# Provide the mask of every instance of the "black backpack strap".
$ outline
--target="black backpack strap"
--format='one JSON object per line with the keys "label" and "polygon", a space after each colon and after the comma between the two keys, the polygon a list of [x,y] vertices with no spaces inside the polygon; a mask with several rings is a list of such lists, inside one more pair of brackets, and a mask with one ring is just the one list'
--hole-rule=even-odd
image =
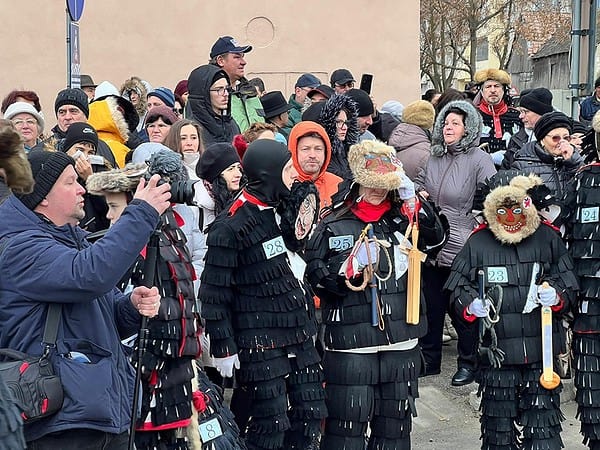
{"label": "black backpack strap", "polygon": [[49,306],[44,329],[43,342],[45,347],[51,347],[55,346],[57,337],[58,327],[61,319],[62,311],[62,304],[52,303]]}

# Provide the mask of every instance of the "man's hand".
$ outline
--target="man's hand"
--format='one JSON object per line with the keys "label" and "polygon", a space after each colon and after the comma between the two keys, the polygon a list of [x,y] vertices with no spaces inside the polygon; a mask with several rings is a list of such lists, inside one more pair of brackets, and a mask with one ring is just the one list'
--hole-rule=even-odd
{"label": "man's hand", "polygon": [[158,313],[161,298],[157,287],[148,288],[144,286],[139,286],[134,288],[131,294],[130,298],[133,305],[139,312],[142,315],[150,318],[156,316]]}
{"label": "man's hand", "polygon": [[133,198],[146,201],[148,203],[161,215],[166,211],[170,204],[169,200],[171,196],[170,191],[170,185],[167,183],[157,185],[160,180],[160,176],[155,174],[150,179],[147,183],[143,178],[141,178]]}

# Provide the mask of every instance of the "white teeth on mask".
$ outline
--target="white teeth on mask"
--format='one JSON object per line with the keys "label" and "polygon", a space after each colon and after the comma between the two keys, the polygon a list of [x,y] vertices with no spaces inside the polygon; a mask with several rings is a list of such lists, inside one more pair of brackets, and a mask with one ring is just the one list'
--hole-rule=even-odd
{"label": "white teeth on mask", "polygon": [[513,232],[517,231],[521,229],[523,225],[520,223],[518,223],[514,225],[503,225],[504,229],[509,232]]}

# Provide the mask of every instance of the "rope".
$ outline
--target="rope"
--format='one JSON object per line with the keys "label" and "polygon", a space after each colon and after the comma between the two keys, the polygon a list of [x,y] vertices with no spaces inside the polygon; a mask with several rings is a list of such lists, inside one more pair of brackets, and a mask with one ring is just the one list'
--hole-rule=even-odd
{"label": "rope", "polygon": [[[487,316],[479,319],[483,325],[480,329],[478,346],[480,355],[486,355],[493,368],[500,368],[504,360],[506,355],[504,351],[498,347],[498,340],[495,328],[495,324],[499,322],[503,298],[503,290],[500,285],[496,285],[485,293],[486,299],[490,301],[490,310]],[[490,343],[489,347],[484,347],[483,342],[487,332],[489,332],[490,339]],[[497,290],[497,299],[494,303],[494,297],[490,294]]]}

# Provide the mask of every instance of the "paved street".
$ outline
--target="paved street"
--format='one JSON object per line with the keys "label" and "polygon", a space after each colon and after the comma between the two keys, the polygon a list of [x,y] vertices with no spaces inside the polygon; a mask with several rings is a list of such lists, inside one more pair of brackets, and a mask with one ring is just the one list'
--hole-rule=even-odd
{"label": "paved street", "polygon": [[[417,402],[417,408],[419,417],[415,419],[412,437],[412,450],[443,450],[447,449],[476,450],[480,449],[478,414],[475,409],[476,396],[472,393],[478,388],[475,383],[459,388],[450,386],[450,380],[456,368],[456,341],[452,341],[450,345],[444,346],[443,362],[441,374],[420,379],[420,397]],[[567,450],[583,450],[587,448],[580,443],[582,439],[579,433],[579,423],[575,418],[576,404],[573,400],[562,404],[562,410],[566,418],[563,424],[562,438]],[[565,391],[569,390],[567,385]]]}

